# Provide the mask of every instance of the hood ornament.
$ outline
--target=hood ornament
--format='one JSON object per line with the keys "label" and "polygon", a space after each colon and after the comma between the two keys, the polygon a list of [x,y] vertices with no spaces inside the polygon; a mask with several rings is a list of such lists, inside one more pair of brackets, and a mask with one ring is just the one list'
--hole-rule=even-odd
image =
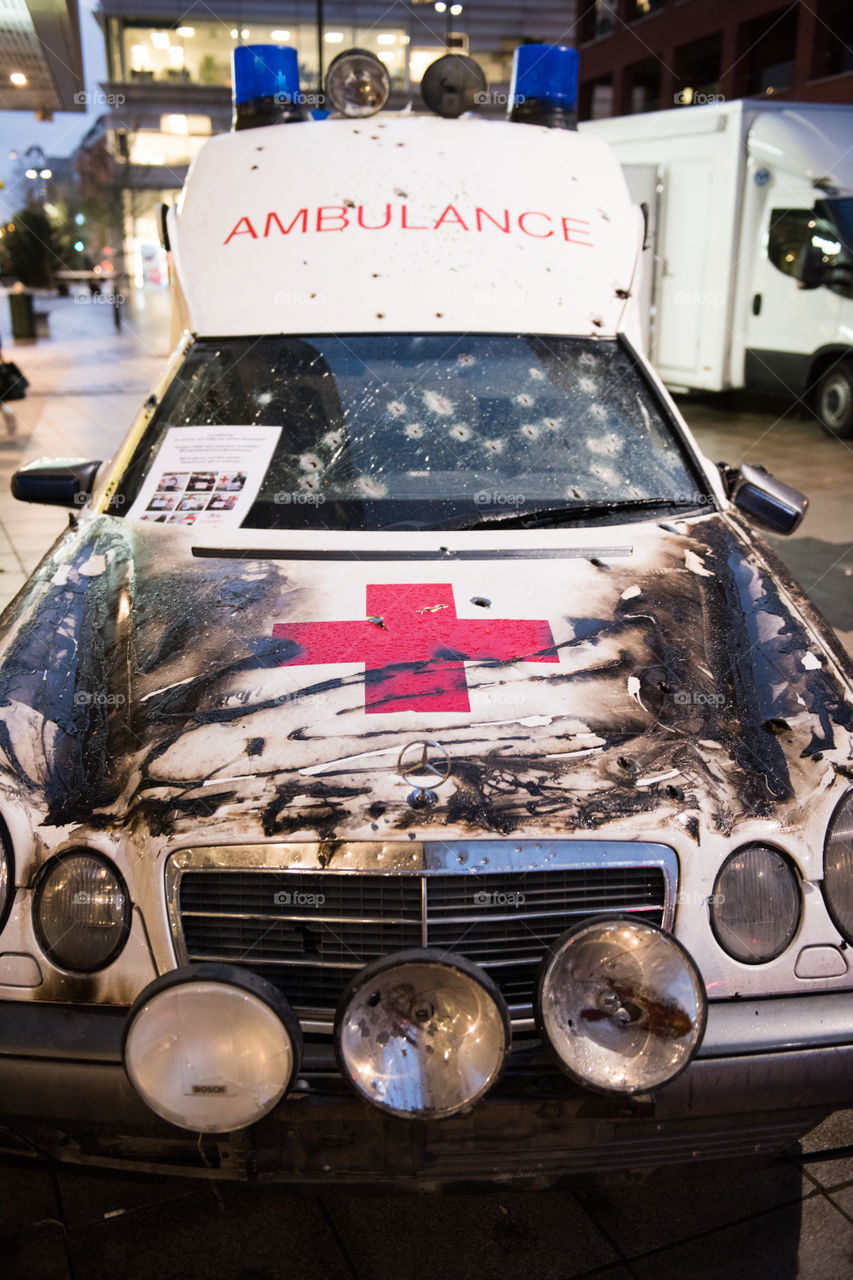
{"label": "hood ornament", "polygon": [[408,744],[401,750],[397,764],[397,772],[403,780],[413,784],[414,790],[408,795],[408,802],[413,807],[431,807],[437,803],[438,798],[434,789],[447,781],[451,772],[451,761],[449,752],[440,743],[430,740],[420,740]]}

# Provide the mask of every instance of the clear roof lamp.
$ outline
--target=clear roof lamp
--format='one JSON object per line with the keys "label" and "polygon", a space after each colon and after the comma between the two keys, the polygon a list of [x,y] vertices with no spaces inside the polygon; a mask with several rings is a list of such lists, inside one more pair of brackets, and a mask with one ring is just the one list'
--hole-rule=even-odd
{"label": "clear roof lamp", "polygon": [[331,62],[326,73],[324,84],[327,104],[340,114],[350,118],[362,118],[374,115],[384,107],[390,95],[390,77],[386,65],[371,51],[356,48],[338,54]]}

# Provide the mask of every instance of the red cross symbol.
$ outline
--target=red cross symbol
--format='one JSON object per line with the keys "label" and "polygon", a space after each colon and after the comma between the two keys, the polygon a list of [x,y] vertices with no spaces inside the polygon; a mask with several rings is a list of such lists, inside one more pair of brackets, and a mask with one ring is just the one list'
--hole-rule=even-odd
{"label": "red cross symbol", "polygon": [[456,712],[470,711],[464,661],[507,662],[559,662],[549,622],[487,618],[472,620],[457,618],[451,584],[392,584],[366,586],[366,619],[339,622],[275,623],[272,636],[292,641],[300,650],[280,664],[284,666],[354,662],[365,664],[366,712],[371,713],[434,710]]}

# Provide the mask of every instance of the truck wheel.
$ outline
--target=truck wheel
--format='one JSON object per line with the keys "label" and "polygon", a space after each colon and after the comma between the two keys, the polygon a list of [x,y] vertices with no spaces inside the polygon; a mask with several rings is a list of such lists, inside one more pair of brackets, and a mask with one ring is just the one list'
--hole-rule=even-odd
{"label": "truck wheel", "polygon": [[816,397],[816,414],[822,423],[833,435],[843,438],[853,438],[853,364],[844,359],[825,373],[818,383]]}

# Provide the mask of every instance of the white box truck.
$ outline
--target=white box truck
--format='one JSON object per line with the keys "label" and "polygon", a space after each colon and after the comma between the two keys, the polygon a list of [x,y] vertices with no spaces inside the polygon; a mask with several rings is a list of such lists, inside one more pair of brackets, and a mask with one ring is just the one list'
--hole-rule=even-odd
{"label": "white box truck", "polygon": [[664,381],[673,389],[716,391],[743,389],[804,401],[834,435],[853,438],[853,106],[738,101],[595,121],[581,127],[610,143],[622,164],[634,198],[648,209],[646,290],[649,354]]}

